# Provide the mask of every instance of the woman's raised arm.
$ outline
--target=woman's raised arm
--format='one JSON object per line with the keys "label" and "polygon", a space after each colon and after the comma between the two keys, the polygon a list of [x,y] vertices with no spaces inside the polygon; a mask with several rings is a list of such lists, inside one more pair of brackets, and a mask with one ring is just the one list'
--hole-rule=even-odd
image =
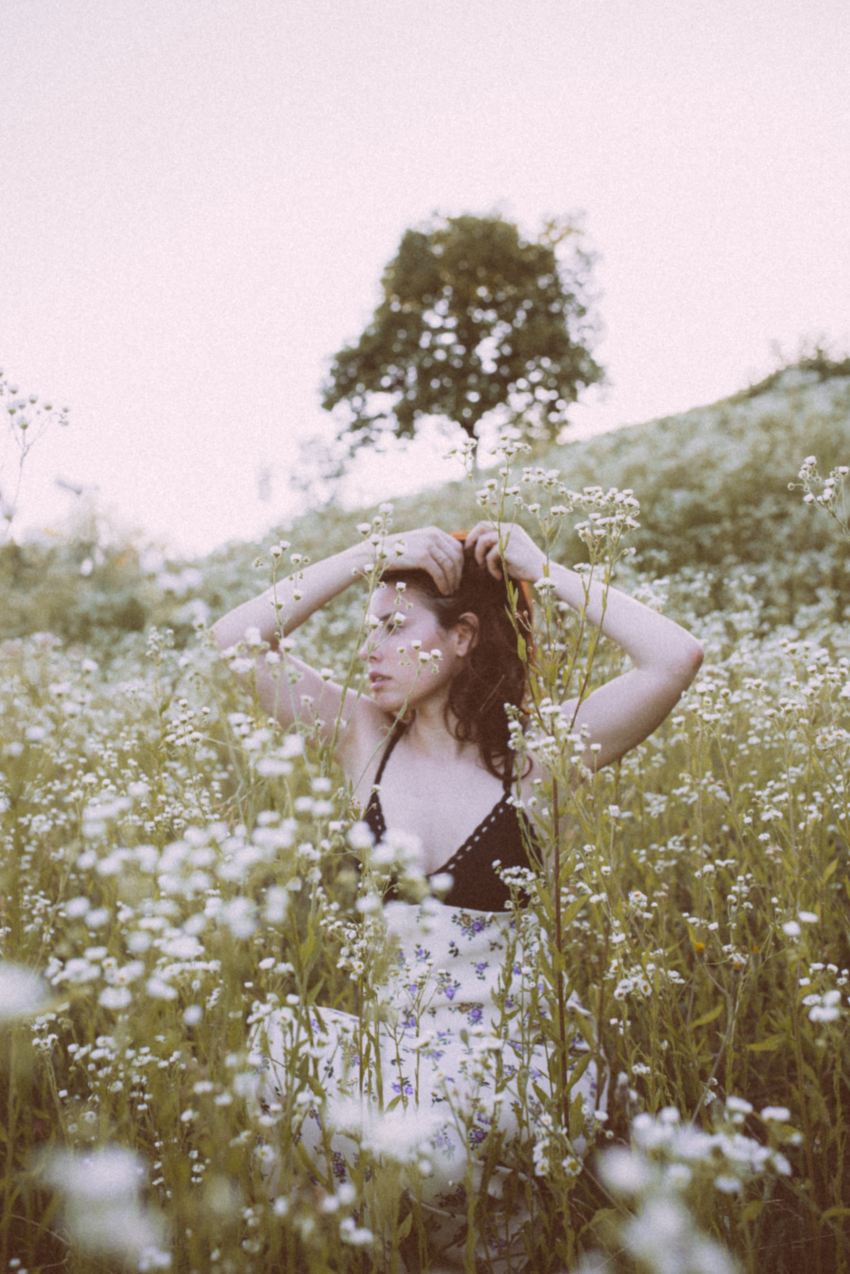
{"label": "woman's raised arm", "polygon": [[[569,699],[560,708],[574,731],[587,727],[590,736],[581,760],[594,771],[617,760],[647,737],[665,720],[697,673],[704,656],[702,644],[677,623],[610,585],[605,589],[600,582],[591,580],[585,604],[585,583],[575,571],[553,563],[549,572],[557,597],[579,611],[586,606],[586,617],[627,653],[636,666],[593,690],[585,699]],[[594,742],[597,746],[595,753],[589,749]]]}
{"label": "woman's raised arm", "polygon": [[547,573],[556,596],[577,611],[584,611],[588,620],[623,649],[636,666],[592,691],[585,699],[572,698],[561,705],[561,714],[576,732],[587,725],[589,737],[582,759],[588,768],[597,770],[619,758],[642,741],[666,718],[698,671],[704,657],[703,645],[680,625],[614,587],[594,580],[587,584],[577,572],[550,562],[522,528],[514,524],[479,523],[466,539],[473,544],[477,559],[494,572],[501,570],[500,542],[504,551],[504,566],[512,577],[538,583]]}
{"label": "woman's raised arm", "polygon": [[[297,721],[318,724],[324,737],[331,738],[342,711],[343,692],[340,686],[301,660],[288,653],[282,658],[279,649],[279,633],[285,637],[362,575],[375,555],[369,544],[357,544],[306,568],[292,577],[279,581],[258,596],[236,607],[217,621],[210,629],[217,644],[224,653],[247,637],[257,643],[268,643],[274,653],[270,661],[265,650],[254,654],[250,667],[235,665],[238,675],[253,676],[259,700],[265,711],[287,728]],[[357,697],[349,692],[353,704]]]}

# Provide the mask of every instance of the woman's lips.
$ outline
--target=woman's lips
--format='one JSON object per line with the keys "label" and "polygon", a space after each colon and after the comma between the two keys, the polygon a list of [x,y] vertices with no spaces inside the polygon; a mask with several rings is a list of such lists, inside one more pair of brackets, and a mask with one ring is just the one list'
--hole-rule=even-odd
{"label": "woman's lips", "polygon": [[371,673],[369,677],[372,688],[375,689],[382,685],[390,680],[389,678],[383,675],[375,673]]}

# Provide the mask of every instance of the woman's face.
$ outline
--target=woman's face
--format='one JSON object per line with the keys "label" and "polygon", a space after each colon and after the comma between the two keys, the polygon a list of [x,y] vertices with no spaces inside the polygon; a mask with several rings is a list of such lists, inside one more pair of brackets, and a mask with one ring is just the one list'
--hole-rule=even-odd
{"label": "woman's face", "polygon": [[378,586],[373,594],[367,615],[367,637],[358,653],[367,665],[373,701],[387,713],[397,712],[405,706],[412,706],[439,691],[451,681],[462,662],[466,641],[458,629],[444,630],[417,590],[408,585],[387,582]]}

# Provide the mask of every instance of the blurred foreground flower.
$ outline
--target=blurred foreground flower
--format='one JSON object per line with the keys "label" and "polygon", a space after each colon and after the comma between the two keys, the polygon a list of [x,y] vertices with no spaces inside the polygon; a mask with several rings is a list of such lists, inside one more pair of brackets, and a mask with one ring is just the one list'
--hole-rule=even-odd
{"label": "blurred foreground flower", "polygon": [[445,1119],[435,1112],[400,1108],[384,1112],[373,1103],[359,1098],[331,1098],[327,1104],[327,1119],[329,1127],[357,1138],[364,1149],[379,1157],[400,1163],[427,1162],[434,1147],[434,1139],[440,1134]]}
{"label": "blurred foreground flower", "polygon": [[8,962],[0,962],[0,1024],[39,1012],[44,1008],[50,996],[50,989],[45,981],[33,970],[26,966]]}
{"label": "blurred foreground flower", "polygon": [[731,1256],[714,1241],[699,1233],[689,1212],[677,1198],[667,1195],[646,1198],[640,1212],[628,1220],[622,1227],[622,1238],[628,1252],[653,1274],[736,1274],[738,1266]]}
{"label": "blurred foreground flower", "polygon": [[[715,1115],[713,1130],[703,1130],[682,1119],[676,1107],[665,1107],[655,1115],[641,1111],[631,1123],[631,1146],[606,1149],[597,1156],[597,1169],[604,1187],[634,1210],[618,1227],[618,1238],[629,1255],[649,1274],[735,1274],[739,1267],[731,1253],[704,1234],[695,1219],[707,1190],[743,1196],[749,1183],[759,1183],[762,1197],[769,1196],[772,1180],[791,1174],[790,1162],[774,1145],[765,1145],[740,1131],[745,1120],[754,1114],[751,1102],[731,1094]],[[760,1118],[778,1138],[790,1113],[785,1107],[765,1107]],[[790,1129],[783,1139],[790,1141],[798,1135]]]}
{"label": "blurred foreground flower", "polygon": [[163,1247],[165,1228],[161,1215],[143,1206],[140,1193],[145,1181],[145,1166],[140,1156],[125,1148],[117,1146],[104,1146],[88,1152],[59,1151],[47,1152],[40,1161],[40,1172],[45,1182],[63,1195],[64,1217],[71,1243],[88,1253],[117,1257],[128,1267],[141,1271],[169,1269],[171,1265],[170,1253]]}

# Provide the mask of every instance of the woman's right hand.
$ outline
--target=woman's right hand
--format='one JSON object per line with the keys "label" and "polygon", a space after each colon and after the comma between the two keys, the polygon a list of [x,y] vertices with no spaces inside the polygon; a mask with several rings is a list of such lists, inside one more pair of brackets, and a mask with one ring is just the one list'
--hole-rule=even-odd
{"label": "woman's right hand", "polygon": [[385,554],[385,570],[424,570],[430,575],[439,591],[445,595],[453,594],[459,587],[463,568],[464,552],[461,542],[438,527],[432,526],[388,535],[381,545]]}

